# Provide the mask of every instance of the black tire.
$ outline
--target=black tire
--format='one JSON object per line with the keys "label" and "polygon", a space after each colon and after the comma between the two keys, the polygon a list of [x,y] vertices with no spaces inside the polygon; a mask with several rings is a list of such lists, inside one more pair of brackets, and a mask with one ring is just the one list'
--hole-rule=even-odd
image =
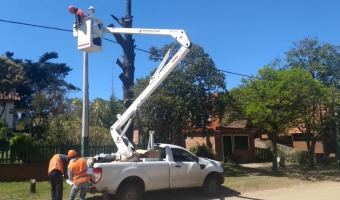
{"label": "black tire", "polygon": [[120,186],[116,195],[116,200],[141,200],[142,198],[142,190],[140,186],[135,182],[128,182],[126,183],[125,183],[121,186]]}
{"label": "black tire", "polygon": [[209,197],[215,196],[219,194],[221,186],[221,183],[218,176],[214,175],[209,175],[205,180],[202,187],[203,194]]}

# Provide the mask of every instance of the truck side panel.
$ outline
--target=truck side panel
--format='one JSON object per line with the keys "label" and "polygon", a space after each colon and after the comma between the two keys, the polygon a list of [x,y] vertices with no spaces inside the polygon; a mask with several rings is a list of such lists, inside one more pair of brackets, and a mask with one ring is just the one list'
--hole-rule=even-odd
{"label": "truck side panel", "polygon": [[152,161],[150,162],[125,162],[103,163],[97,163],[93,166],[96,168],[101,166],[103,175],[100,181],[95,185],[96,189],[100,192],[106,190],[111,194],[115,194],[121,182],[125,179],[133,176],[141,178],[145,183],[145,191],[153,190],[168,189],[170,186],[169,174],[170,172],[169,167],[169,163],[165,161]]}

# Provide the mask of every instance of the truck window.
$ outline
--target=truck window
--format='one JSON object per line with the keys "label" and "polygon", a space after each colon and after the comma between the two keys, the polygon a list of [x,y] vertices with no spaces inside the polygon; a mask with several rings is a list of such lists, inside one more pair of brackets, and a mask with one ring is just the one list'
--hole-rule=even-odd
{"label": "truck window", "polygon": [[158,150],[160,154],[160,160],[165,160],[166,159],[165,148],[157,147],[155,147],[155,150]]}
{"label": "truck window", "polygon": [[173,155],[174,161],[177,162],[194,162],[194,160],[195,160],[193,155],[186,151],[181,149],[172,148],[171,150]]}

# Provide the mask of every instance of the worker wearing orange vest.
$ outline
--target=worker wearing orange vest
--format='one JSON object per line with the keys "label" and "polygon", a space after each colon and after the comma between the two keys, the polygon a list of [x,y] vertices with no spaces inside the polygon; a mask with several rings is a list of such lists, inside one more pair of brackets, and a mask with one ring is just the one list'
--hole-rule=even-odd
{"label": "worker wearing orange vest", "polygon": [[82,19],[86,17],[86,15],[81,9],[77,8],[75,8],[72,4],[68,9],[71,14],[75,14],[75,28],[78,28],[82,23]]}
{"label": "worker wearing orange vest", "polygon": [[85,200],[85,197],[88,190],[89,184],[89,179],[90,181],[89,175],[87,172],[88,168],[85,159],[81,158],[78,157],[76,151],[72,150],[69,150],[68,155],[69,158],[71,158],[70,162],[68,166],[68,172],[69,180],[73,182],[73,185],[69,196],[69,200],[74,200],[78,192],[80,191],[80,200]]}
{"label": "worker wearing orange vest", "polygon": [[55,154],[51,159],[49,163],[48,174],[50,180],[51,186],[51,194],[52,200],[62,200],[63,188],[63,182],[64,166],[64,162],[68,162],[68,158],[66,155],[62,154]]}

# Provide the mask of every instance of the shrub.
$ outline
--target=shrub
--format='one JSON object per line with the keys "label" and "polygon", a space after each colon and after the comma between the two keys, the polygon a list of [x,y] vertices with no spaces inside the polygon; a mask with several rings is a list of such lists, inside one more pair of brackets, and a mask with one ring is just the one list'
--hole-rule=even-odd
{"label": "shrub", "polygon": [[4,119],[0,119],[0,151],[7,151],[9,147],[9,141],[12,136],[13,136],[12,132],[9,131],[8,126],[5,120]]}
{"label": "shrub", "polygon": [[206,145],[204,144],[200,145],[198,144],[197,146],[193,146],[188,150],[200,157],[203,157],[211,159],[215,159],[215,155],[213,150]]}
{"label": "shrub", "polygon": [[17,160],[21,160],[26,163],[30,161],[29,159],[29,155],[25,154],[25,152],[28,153],[24,150],[27,149],[29,147],[31,147],[33,143],[32,142],[31,138],[26,134],[19,134],[10,139],[10,148],[11,152],[10,155],[10,159],[12,163],[16,161]]}
{"label": "shrub", "polygon": [[12,134],[8,129],[9,128],[1,127],[0,130],[0,151],[7,151],[9,147],[9,140]]}

